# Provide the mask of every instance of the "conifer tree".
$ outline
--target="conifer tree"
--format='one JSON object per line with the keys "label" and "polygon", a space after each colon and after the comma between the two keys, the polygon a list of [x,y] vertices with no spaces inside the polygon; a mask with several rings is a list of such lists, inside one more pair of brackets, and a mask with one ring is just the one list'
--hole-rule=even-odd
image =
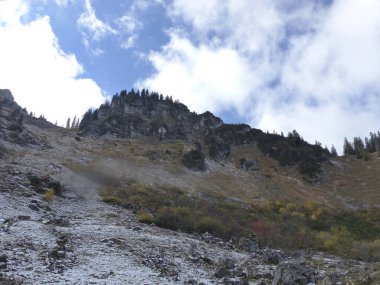
{"label": "conifer tree", "polygon": [[355,153],[354,149],[352,145],[348,140],[346,137],[344,140],[343,152],[345,156],[354,155]]}
{"label": "conifer tree", "polygon": [[76,122],[77,118],[78,117],[74,116],[71,126],[71,128],[75,128],[76,126]]}

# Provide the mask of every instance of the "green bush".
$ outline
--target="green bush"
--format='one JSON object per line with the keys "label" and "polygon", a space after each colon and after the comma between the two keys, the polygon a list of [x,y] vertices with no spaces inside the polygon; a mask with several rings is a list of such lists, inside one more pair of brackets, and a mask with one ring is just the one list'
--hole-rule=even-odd
{"label": "green bush", "polygon": [[138,221],[142,223],[150,224],[154,222],[153,215],[149,213],[143,211],[139,213],[138,212],[137,219]]}
{"label": "green bush", "polygon": [[182,230],[187,232],[191,232],[195,229],[195,224],[194,217],[189,209],[181,207],[179,208],[166,207],[159,209],[155,218],[154,221],[157,225],[166,228],[176,230]]}
{"label": "green bush", "polygon": [[197,149],[196,150],[192,150],[184,154],[183,158],[182,159],[182,163],[188,168],[192,170],[199,171],[203,171],[205,168],[205,156],[201,150]]}
{"label": "green bush", "polygon": [[280,247],[289,249],[302,248],[322,249],[333,253],[365,260],[380,260],[379,252],[380,244],[380,209],[373,207],[364,211],[344,211],[323,209],[318,205],[311,201],[300,204],[280,199],[265,201],[259,204],[253,204],[231,201],[222,195],[212,194],[201,196],[194,196],[176,187],[168,185],[157,185],[149,186],[133,181],[129,183],[120,183],[120,185],[107,187],[102,193],[103,201],[125,207],[136,211],[138,221],[146,223],[154,223],[160,227],[192,233],[203,233],[208,232],[218,237],[228,240],[232,239],[236,240],[251,233],[256,234],[262,246]]}

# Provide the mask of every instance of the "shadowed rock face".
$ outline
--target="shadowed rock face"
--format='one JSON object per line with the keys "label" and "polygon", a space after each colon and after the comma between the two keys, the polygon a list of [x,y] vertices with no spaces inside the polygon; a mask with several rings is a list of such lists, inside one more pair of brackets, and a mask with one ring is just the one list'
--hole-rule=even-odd
{"label": "shadowed rock face", "polygon": [[114,96],[111,103],[104,104],[98,109],[93,112],[90,119],[81,124],[81,130],[84,135],[104,135],[127,138],[127,137],[136,138],[144,136],[150,136],[157,137],[161,139],[173,139],[190,140],[197,139],[207,134],[214,129],[224,124],[221,119],[208,112],[198,115],[192,112],[183,104],[167,99],[161,99],[155,96],[140,96],[133,92],[127,93],[122,93],[118,96]]}
{"label": "shadowed rock face", "polygon": [[0,104],[9,104],[14,103],[14,98],[10,90],[8,89],[0,89]]}
{"label": "shadowed rock face", "polygon": [[[37,138],[33,133],[25,129],[24,124],[26,123],[34,125],[40,127],[44,128],[55,127],[54,125],[42,118],[36,118],[28,114],[26,110],[21,108],[14,99],[14,98],[10,90],[6,89],[0,89],[0,139],[6,142],[11,143],[15,143],[21,146],[32,145],[35,147],[40,147],[44,146],[44,142],[41,138]],[[0,149],[0,157],[3,156],[6,151],[4,151],[5,148],[4,144],[1,151]]]}

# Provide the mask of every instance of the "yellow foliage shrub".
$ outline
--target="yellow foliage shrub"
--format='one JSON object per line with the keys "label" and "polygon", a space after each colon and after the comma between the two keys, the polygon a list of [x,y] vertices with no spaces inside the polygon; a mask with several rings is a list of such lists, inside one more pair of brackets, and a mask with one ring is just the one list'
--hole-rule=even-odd
{"label": "yellow foliage shrub", "polygon": [[44,199],[48,202],[52,202],[55,196],[55,193],[54,189],[48,189],[44,194]]}
{"label": "yellow foliage shrub", "polygon": [[139,222],[149,224],[153,223],[153,216],[149,213],[143,211],[138,213],[137,218]]}

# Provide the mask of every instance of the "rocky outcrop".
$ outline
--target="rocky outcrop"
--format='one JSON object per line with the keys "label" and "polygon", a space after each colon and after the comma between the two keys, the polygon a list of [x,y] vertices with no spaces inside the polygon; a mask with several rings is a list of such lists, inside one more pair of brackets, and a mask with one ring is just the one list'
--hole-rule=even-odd
{"label": "rocky outcrop", "polygon": [[161,139],[177,139],[190,140],[201,137],[207,134],[212,130],[224,124],[221,119],[208,112],[198,115],[192,112],[184,105],[178,102],[174,102],[169,98],[164,98],[156,93],[147,93],[144,89],[141,93],[132,91],[130,92],[123,91],[113,97],[112,102],[107,102],[94,111],[88,111],[81,122],[80,127],[82,134],[136,138],[146,136],[157,137]]}
{"label": "rocky outcrop", "polygon": [[278,265],[279,263],[285,259],[285,255],[282,251],[278,250],[274,250],[266,249],[263,252],[263,262],[267,263],[268,264],[274,264]]}
{"label": "rocky outcrop", "polygon": [[[21,108],[15,101],[11,91],[7,89],[0,89],[0,140],[10,143],[14,143],[21,146],[45,147],[45,143],[41,138],[37,138],[32,132],[25,128],[24,123],[32,124],[42,128],[55,126],[41,118],[35,118],[29,115],[26,110]],[[0,144],[0,158],[6,155],[7,151],[6,145]]]}
{"label": "rocky outcrop", "polygon": [[316,284],[317,281],[315,269],[312,268],[302,263],[294,261],[286,261],[278,265],[274,271],[274,273],[272,285],[299,285]]}
{"label": "rocky outcrop", "polygon": [[0,89],[0,106],[6,105],[8,106],[14,104],[15,104],[13,95],[9,89]]}
{"label": "rocky outcrop", "polygon": [[225,158],[229,156],[231,152],[231,148],[229,144],[224,143],[220,138],[214,135],[210,135],[212,136],[207,136],[205,139],[205,144],[208,146],[209,150],[209,157],[216,160]]}
{"label": "rocky outcrop", "polygon": [[256,236],[252,234],[248,237],[241,237],[238,242],[238,248],[241,250],[248,252],[254,252],[258,250],[259,249],[258,240]]}
{"label": "rocky outcrop", "polygon": [[185,153],[182,159],[182,163],[189,169],[197,171],[201,171],[205,170],[205,156],[202,151],[203,150],[197,149]]}
{"label": "rocky outcrop", "polygon": [[253,170],[259,170],[259,161],[256,159],[251,159],[241,158],[240,161],[240,165],[242,169],[246,171]]}

